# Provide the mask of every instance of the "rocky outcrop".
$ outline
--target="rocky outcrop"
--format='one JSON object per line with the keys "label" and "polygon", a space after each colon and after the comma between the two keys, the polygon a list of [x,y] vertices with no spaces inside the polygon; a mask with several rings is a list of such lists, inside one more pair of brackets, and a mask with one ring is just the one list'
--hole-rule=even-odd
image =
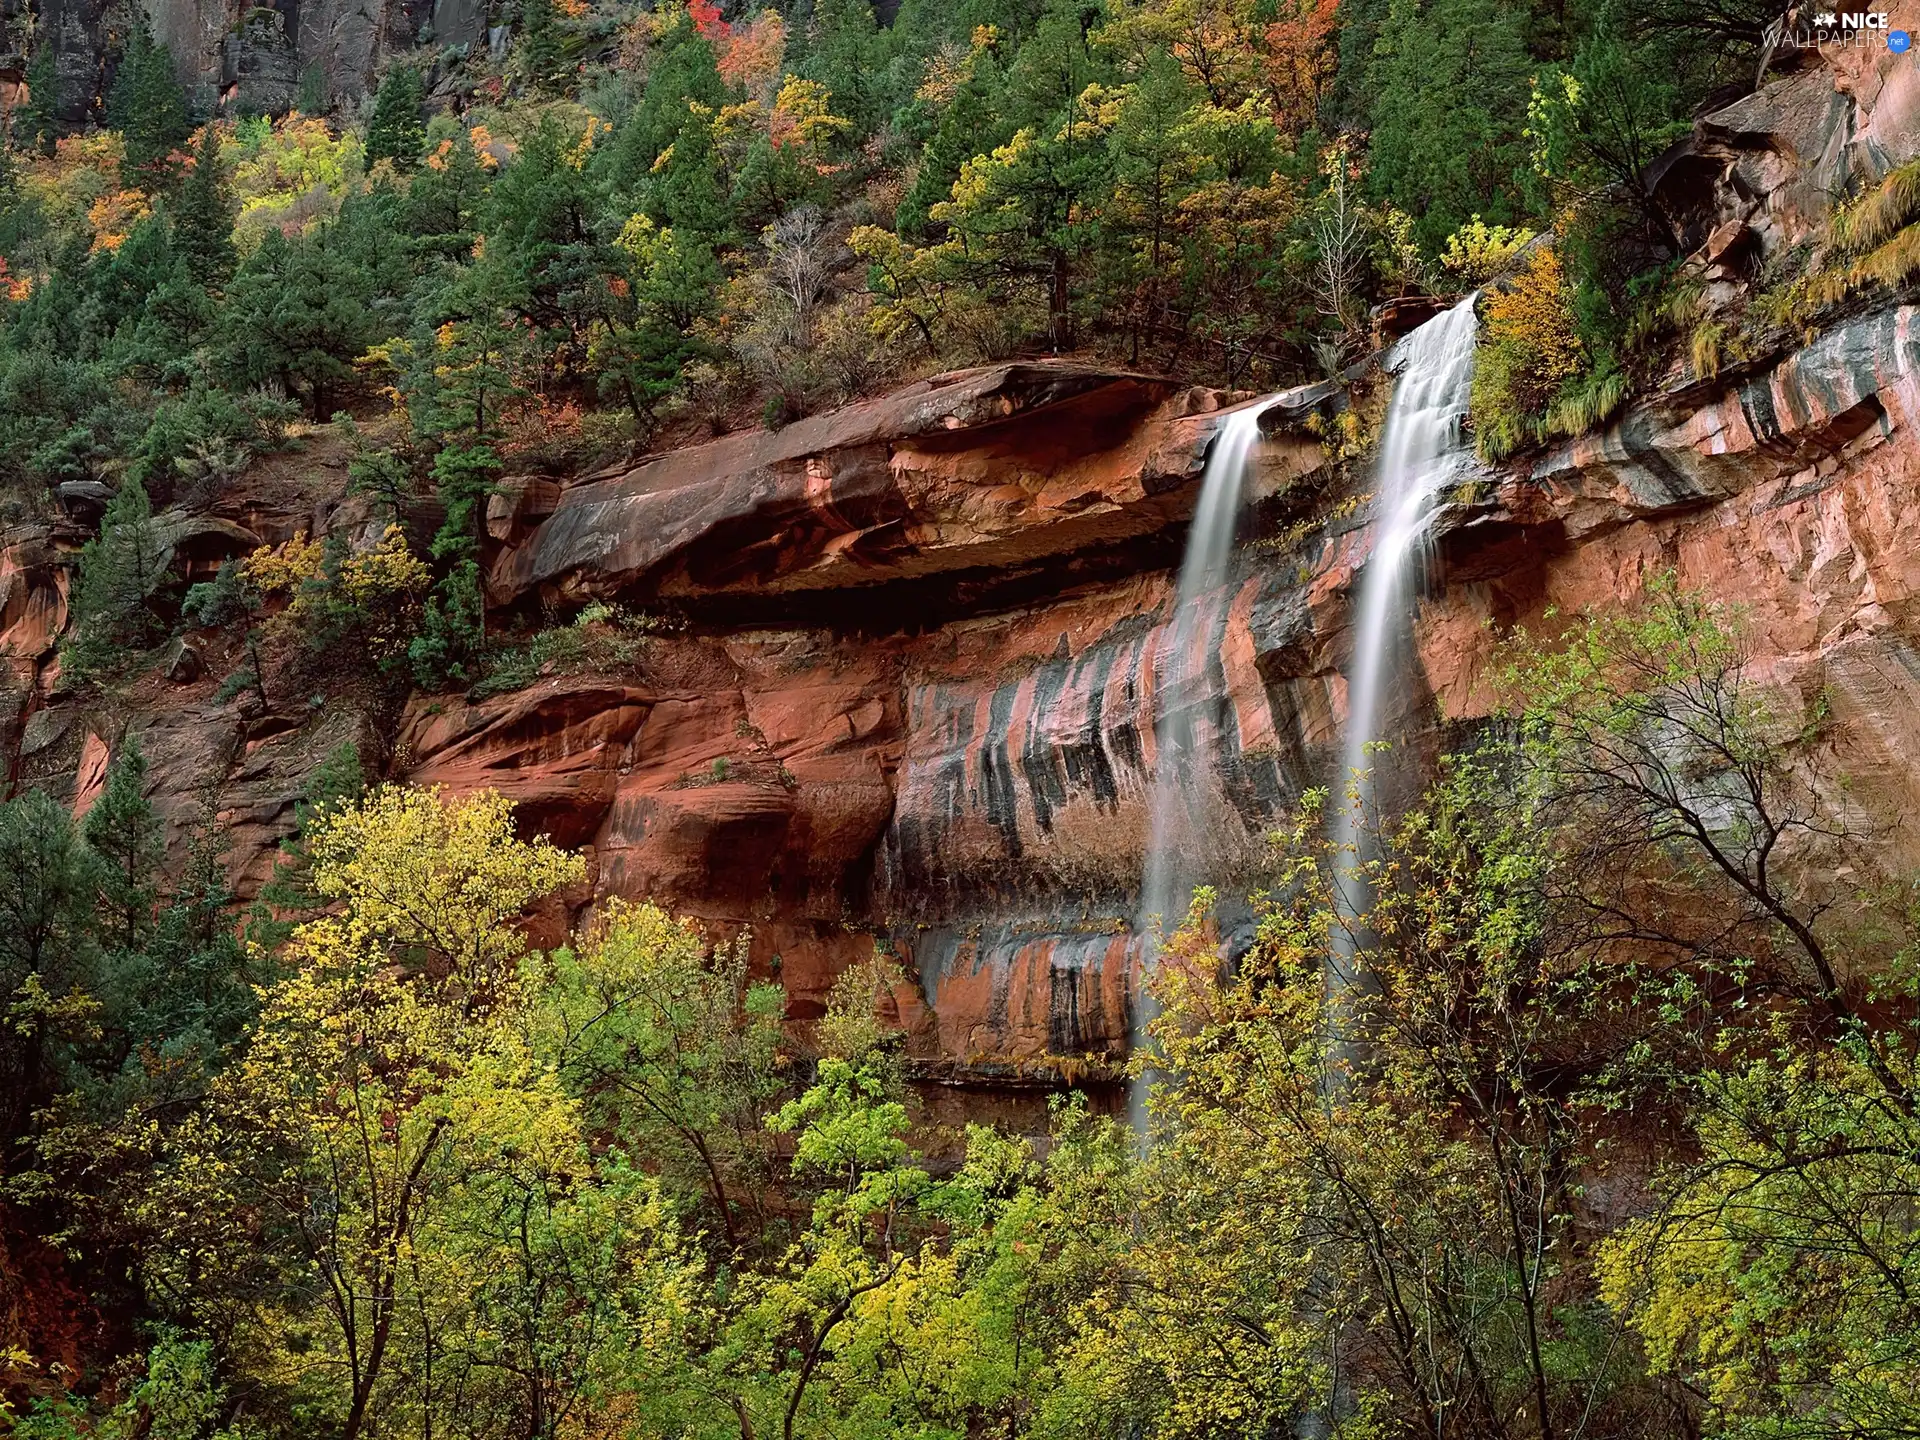
{"label": "rocky outcrop", "polygon": [[1920,73],[1907,54],[1892,54],[1876,36],[1864,35],[1855,45],[1815,44],[1810,24],[1796,24],[1773,52],[1773,67],[1758,90],[1697,120],[1691,133],[1648,169],[1645,179],[1657,205],[1673,222],[1686,250],[1714,250],[1702,259],[1750,273],[1819,235],[1831,205],[1920,153]]}
{"label": "rocky outcrop", "polygon": [[[125,725],[142,734],[155,802],[179,843],[210,801],[231,829],[229,861],[246,896],[266,882],[309,770],[347,738],[410,782],[507,793],[522,823],[590,855],[592,884],[570,900],[577,913],[612,895],[655,898],[727,935],[750,929],[754,965],[787,985],[797,1019],[819,1014],[835,975],[878,945],[902,962],[894,1006],[931,1078],[1006,1093],[1123,1053],[1130,1025],[1148,789],[1158,767],[1188,767],[1190,872],[1243,897],[1260,879],[1263,829],[1333,766],[1344,713],[1350,600],[1371,536],[1303,418],[1325,388],[1273,407],[1243,548],[1229,581],[1198,601],[1207,665],[1173,684],[1170,574],[1224,397],[1083,367],[1034,365],[969,372],[776,433],[740,436],[572,484],[510,484],[489,516],[495,598],[504,605],[574,605],[592,597],[683,614],[612,671],[551,674],[510,695],[414,697],[387,737],[341,697],[262,719],[214,693],[234,657],[205,644],[202,676],[153,681],[113,715],[60,694],[47,655],[62,618],[65,564],[44,536],[21,533],[0,550],[0,623],[17,659],[11,773],[85,806]],[[1846,763],[1888,815],[1920,804],[1913,717],[1920,692],[1920,311],[1893,305],[1858,317],[1733,383],[1631,408],[1614,426],[1492,475],[1439,518],[1434,564],[1411,631],[1420,662],[1394,697],[1399,732],[1415,739],[1486,710],[1490,630],[1559,609],[1624,602],[1662,571],[1749,607],[1764,675],[1791,693],[1829,695]],[[182,551],[240,543],[218,523],[176,537]]]}
{"label": "rocky outcrop", "polygon": [[[353,103],[372,89],[383,65],[394,56],[431,43],[457,55],[486,41],[488,8],[481,0],[281,0],[257,5],[248,0],[134,0],[142,6],[155,39],[169,47],[183,84],[202,110],[218,104],[249,113],[281,114],[293,107],[309,74],[329,104]],[[6,78],[18,83],[28,51],[50,44],[55,52],[56,116],[75,128],[98,116],[125,34],[128,11],[108,0],[43,0],[31,10],[23,3],[0,4],[0,54],[21,57]]]}
{"label": "rocky outcrop", "polygon": [[[1183,511],[1217,419],[1218,397],[1164,381],[1070,365],[1025,363],[938,377],[877,400],[799,422],[777,432],[745,432],[586,479],[553,496],[533,486],[491,519],[511,529],[523,508],[542,507],[525,540],[506,548],[493,565],[488,585],[496,604],[616,598],[643,605],[676,604],[703,615],[788,617],[807,612],[859,620],[857,612],[925,595],[938,615],[987,592],[1006,593],[1022,580],[1069,558],[1085,561],[1134,541],[1163,538]],[[1269,492],[1319,465],[1320,447],[1297,434],[1273,447],[1264,475]],[[904,615],[870,614],[880,628],[897,627]]]}
{"label": "rocky outcrop", "polygon": [[[1068,363],[1024,363],[947,375],[774,432],[743,433],[570,482],[528,476],[506,482],[487,510],[488,586],[498,614],[529,622],[607,600],[668,620],[619,666],[548,673],[514,694],[414,696],[391,723],[323,688],[263,716],[218,693],[238,657],[213,636],[110,710],[62,692],[56,661],[73,539],[26,527],[0,537],[0,635],[13,688],[1,730],[12,784],[40,784],[83,809],[128,727],[140,732],[176,848],[211,805],[229,828],[229,862],[245,897],[265,884],[309,770],[347,739],[412,783],[504,791],[523,825],[588,854],[592,881],[561,904],[574,919],[611,895],[654,898],[728,936],[750,929],[753,965],[786,985],[796,1020],[818,1016],[836,974],[879,947],[901,962],[891,1007],[937,1093],[1017,1109],[1054,1078],[1120,1057],[1132,1023],[1148,792],[1156,772],[1183,772],[1188,873],[1221,883],[1227,944],[1262,873],[1264,829],[1338,762],[1354,579],[1369,560],[1365,470],[1330,461],[1317,436],[1340,388],[1311,386],[1270,405],[1234,570],[1195,605],[1206,665],[1170,665],[1172,580],[1206,455],[1233,398],[1151,377]],[[1416,747],[1486,712],[1494,627],[1633,598],[1658,573],[1743,605],[1751,617],[1759,672],[1785,699],[1825,697],[1837,758],[1864,809],[1895,820],[1920,804],[1920,311],[1889,300],[1720,381],[1689,380],[1630,408],[1605,430],[1478,477],[1436,520],[1434,557],[1409,632],[1418,663],[1401,676],[1385,724]],[[1872,171],[1911,152],[1907,73],[1862,57],[1852,70],[1806,67],[1704,124],[1673,164],[1704,163],[1702,243],[1727,274],[1804,231],[1808,176]],[[258,506],[167,530],[178,566],[202,572],[254,538],[285,539],[295,517]]]}

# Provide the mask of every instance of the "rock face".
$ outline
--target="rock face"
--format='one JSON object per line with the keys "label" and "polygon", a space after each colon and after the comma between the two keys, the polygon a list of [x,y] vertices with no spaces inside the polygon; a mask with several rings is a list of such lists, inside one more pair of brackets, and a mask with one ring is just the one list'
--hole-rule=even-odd
{"label": "rock face", "polygon": [[[19,701],[6,728],[11,777],[88,804],[125,721],[142,734],[155,802],[179,842],[213,793],[242,894],[258,893],[310,767],[348,738],[412,783],[504,791],[524,825],[589,853],[593,880],[574,910],[612,895],[656,898],[728,935],[749,927],[755,964],[787,985],[798,1020],[819,1014],[835,975],[879,946],[903,962],[894,1005],[930,1078],[1008,1092],[1125,1052],[1135,984],[1137,894],[1160,717],[1214,737],[1212,767],[1188,778],[1195,832],[1207,838],[1189,868],[1243,896],[1260,878],[1262,829],[1337,762],[1351,598],[1371,540],[1335,499],[1343,482],[1291,408],[1274,407],[1235,573],[1202,601],[1207,663],[1199,681],[1169,685],[1170,576],[1222,398],[1136,377],[1044,364],[968,373],[769,435],[738,436],[579,483],[509,485],[490,518],[494,596],[503,605],[609,600],[684,616],[613,673],[558,673],[488,700],[416,695],[384,746],[369,720],[343,701],[253,722],[213,693],[223,657],[203,644],[204,675],[157,677],[126,718],[61,695],[51,652],[65,613],[66,557],[46,536],[20,532],[0,548],[0,624]],[[1475,503],[1447,510],[1413,632],[1420,663],[1394,702],[1403,735],[1485,712],[1489,630],[1559,608],[1626,602],[1663,571],[1750,608],[1763,677],[1798,694],[1831,696],[1844,762],[1890,819],[1920,806],[1920,486],[1920,310],[1893,305],[1859,317],[1709,398],[1634,408],[1612,427],[1488,479]]]}
{"label": "rock face", "polygon": [[[155,38],[171,50],[182,82],[204,108],[217,102],[255,113],[281,114],[294,106],[304,77],[313,72],[330,104],[352,103],[370,91],[385,60],[422,44],[476,47],[486,39],[487,6],[476,0],[280,0],[262,6],[240,0],[139,0]],[[56,113],[65,124],[77,126],[94,117],[112,79],[112,67],[125,37],[126,9],[103,0],[42,0],[33,23],[28,5],[0,3],[0,51],[24,55],[33,44],[55,46]]]}
{"label": "rock face", "polygon": [[[211,800],[231,832],[229,859],[243,897],[259,893],[311,767],[348,739],[409,782],[507,793],[522,824],[590,855],[591,885],[563,901],[575,916],[610,896],[649,897],[705,921],[718,938],[751,929],[754,965],[783,981],[799,1021],[819,1014],[835,975],[879,947],[901,961],[892,1004],[931,1085],[985,1087],[994,1106],[1124,1053],[1132,1017],[1148,790],[1160,765],[1159,727],[1210,740],[1211,765],[1186,777],[1191,875],[1223,884],[1226,930],[1262,872],[1262,830],[1338,762],[1355,577],[1367,562],[1366,477],[1326,459],[1312,416],[1341,399],[1331,385],[1293,393],[1267,410],[1234,572],[1198,605],[1206,662],[1196,679],[1173,683],[1171,585],[1208,448],[1232,399],[1160,379],[1064,363],[1005,365],[943,377],[776,432],[741,434],[574,481],[510,480],[488,509],[488,584],[497,614],[564,616],[602,600],[681,622],[647,638],[632,662],[590,673],[558,672],[491,699],[415,695],[391,724],[332,694],[263,718],[216,690],[236,659],[209,636],[112,712],[62,692],[56,659],[74,538],[28,528],[0,536],[0,640],[12,697],[0,726],[11,785],[39,784],[84,809],[129,725],[143,737],[154,800],[177,845]],[[1383,720],[1417,746],[1488,709],[1489,630],[1584,606],[1622,604],[1664,572],[1748,608],[1761,677],[1789,697],[1825,695],[1860,802],[1895,820],[1920,804],[1920,310],[1889,301],[1723,383],[1693,384],[1633,407],[1608,429],[1506,468],[1437,518],[1435,559],[1411,623],[1417,658]],[[1772,246],[1799,232],[1795,195],[1811,167],[1884,166],[1914,152],[1908,75],[1862,61],[1850,72],[1804,69],[1706,123],[1673,165],[1713,162],[1698,199],[1711,263],[1736,267],[1741,244]],[[179,564],[198,567],[291,523],[246,512],[168,532]]]}

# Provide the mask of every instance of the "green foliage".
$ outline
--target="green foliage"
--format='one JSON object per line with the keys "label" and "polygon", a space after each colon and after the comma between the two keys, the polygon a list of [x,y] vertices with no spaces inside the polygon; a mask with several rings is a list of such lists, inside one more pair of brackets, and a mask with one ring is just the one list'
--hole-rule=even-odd
{"label": "green foliage", "polygon": [[317,116],[326,114],[328,89],[325,67],[317,62],[309,65],[302,70],[294,108],[298,113],[309,116]]}
{"label": "green foliage", "polygon": [[144,14],[137,14],[106,97],[105,122],[121,134],[125,147],[123,175],[127,184],[152,186],[168,170],[173,152],[188,139],[191,132],[184,93],[176,77],[173,57],[167,46],[154,43]]}
{"label": "green foliage", "polygon": [[[1817,721],[1753,702],[1728,617],[1665,589],[1644,609],[1515,646],[1504,721],[1349,856],[1321,841],[1328,796],[1311,796],[1280,838],[1254,945],[1223,975],[1202,907],[1161,970],[1149,1146],[1067,1100],[1043,1149],[979,1125],[960,1143],[919,1110],[893,1017],[915,997],[884,959],[848,968],[820,1016],[769,984],[753,937],[711,938],[647,905],[609,904],[548,955],[519,926],[537,896],[578,903],[579,864],[514,837],[505,802],[374,792],[350,746],[317,767],[284,862],[240,944],[213,801],[163,835],[129,738],[82,825],[34,789],[0,803],[0,1075],[9,1204],[145,1342],[119,1389],[50,1398],[28,1422],[45,1434],[815,1437],[1125,1437],[1886,1433],[1912,1427],[1912,960],[1792,885],[1781,847],[1838,877],[1859,853],[1820,827]],[[489,637],[480,562],[493,486],[596,444],[594,405],[625,411],[619,441],[798,414],[920,368],[1054,349],[1240,388],[1273,388],[1347,362],[1371,304],[1427,283],[1429,259],[1469,286],[1492,280],[1550,215],[1555,236],[1487,306],[1473,419],[1489,454],[1601,424],[1668,339],[1693,338],[1702,375],[1740,352],[1691,309],[1638,170],[1724,70],[1751,69],[1764,7],[1383,0],[1300,2],[906,3],[885,27],[863,0],[750,16],[709,5],[579,21],[528,0],[503,81],[436,59],[484,87],[427,126],[420,70],[389,69],[364,136],[322,120],[206,126],[185,174],[162,176],[186,131],[163,52],[133,32],[109,104],[120,140],[90,134],[0,176],[0,474],[10,511],[45,508],[50,486],[111,481],[115,496],[75,575],[66,674],[108,679],[170,628],[160,504],[207,504],[303,410],[363,414],[351,480],[394,525],[380,538],[304,534],[191,589],[180,618],[245,644],[224,696],[247,715],[321,667],[497,694],[557,670],[632,664],[645,625],[608,612],[509,641]],[[1820,294],[1909,275],[1918,185],[1904,167],[1839,216]],[[1613,1143],[1647,1103],[1691,1137],[1643,1196]],[[51,152],[57,79],[44,36],[15,134]],[[431,498],[445,521],[417,556],[404,529]],[[760,769],[720,757],[710,778],[753,786]]]}
{"label": "green foliage", "polygon": [[231,234],[236,213],[225,165],[220,155],[218,127],[210,123],[202,128],[201,138],[172,214],[173,245],[193,279],[205,287],[219,287],[232,275],[236,256]]}
{"label": "green foliage", "polygon": [[109,766],[103,788],[86,814],[81,830],[84,840],[101,862],[97,934],[108,946],[131,952],[146,938],[157,896],[156,875],[161,856],[158,826],[144,792],[148,768],[137,736],[129,732]]}
{"label": "green foliage", "polygon": [[1441,266],[1459,278],[1459,283],[1469,288],[1477,288],[1501,273],[1534,238],[1534,233],[1522,227],[1488,226],[1477,213],[1467,224],[1449,236],[1440,256]]}
{"label": "green foliage", "polygon": [[29,93],[27,102],[16,124],[20,137],[46,154],[52,154],[61,129],[57,112],[58,94],[57,57],[55,45],[50,37],[43,36],[35,47],[25,77]]}
{"label": "green foliage", "polygon": [[0,1035],[0,1066],[4,1072],[4,1134],[13,1140],[25,1133],[30,1115],[51,1098],[56,1082],[64,1077],[67,1052],[88,1030],[96,1004],[89,992],[94,976],[94,952],[88,923],[92,876],[89,858],[66,813],[42,791],[32,789],[0,804],[0,976],[9,1024]]}
{"label": "green foliage", "polygon": [[224,372],[237,387],[277,381],[289,395],[299,396],[309,416],[331,416],[338,398],[357,376],[351,363],[387,334],[399,319],[409,276],[386,219],[371,201],[355,201],[313,234],[289,240],[277,229],[269,230],[256,250],[239,267],[227,290],[220,325],[220,358]]}
{"label": "green foliage", "polygon": [[425,102],[424,86],[418,70],[403,64],[392,69],[383,77],[376,94],[374,111],[368,125],[364,151],[366,165],[369,170],[382,159],[390,159],[401,172],[413,171],[419,165],[425,142],[425,129],[421,118]]}
{"label": "green foliage", "polygon": [[558,90],[563,82],[565,63],[561,36],[552,0],[520,0],[520,32],[516,38],[514,57],[529,84],[536,92],[552,93]]}
{"label": "green foliage", "polygon": [[163,562],[168,550],[155,522],[145,490],[136,477],[129,477],[107,507],[98,536],[83,547],[72,594],[70,631],[62,649],[62,666],[79,681],[108,676],[132,653],[141,650],[158,638],[157,618],[146,603],[164,580]]}
{"label": "green foliage", "polygon": [[646,637],[655,627],[647,617],[618,612],[604,606],[589,606],[572,624],[541,630],[522,642],[508,642],[489,658],[485,677],[468,691],[470,699],[479,699],[528,687],[542,677],[558,673],[616,670],[630,665],[641,655]]}
{"label": "green foliage", "polygon": [[1540,176],[1587,192],[1608,188],[1631,196],[1643,222],[1671,254],[1678,250],[1674,227],[1644,180],[1651,163],[1690,128],[1673,70],[1665,64],[1658,48],[1635,34],[1636,24],[1617,0],[1610,0],[1600,8],[1593,29],[1566,70],[1550,70],[1535,78],[1528,108],[1528,138],[1533,148],[1533,166]]}
{"label": "green foliage", "polygon": [[1416,236],[1430,254],[1473,217],[1482,216],[1495,225],[1512,226],[1536,213],[1527,190],[1528,159],[1524,141],[1527,87],[1533,69],[1526,47],[1528,17],[1525,9],[1485,0],[1434,0],[1422,5],[1399,3],[1380,28],[1369,73],[1373,124],[1371,181],[1378,193],[1415,218]]}
{"label": "green foliage", "polygon": [[710,953],[697,932],[649,906],[631,907],[615,902],[601,921],[573,947],[555,952],[547,1006],[553,1052],[575,1093],[591,1096],[601,1123],[618,1127],[683,1186],[702,1194],[730,1249],[764,1242],[771,1220],[767,1189],[774,1171],[774,1155],[764,1123],[784,1085],[780,1055],[785,998],[778,986],[749,981],[746,948],[740,944]]}

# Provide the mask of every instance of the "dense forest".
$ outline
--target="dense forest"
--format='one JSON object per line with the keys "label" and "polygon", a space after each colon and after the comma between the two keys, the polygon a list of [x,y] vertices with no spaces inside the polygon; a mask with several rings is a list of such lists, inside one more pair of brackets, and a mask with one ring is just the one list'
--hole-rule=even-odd
{"label": "dense forest", "polygon": [[[342,747],[310,779],[297,834],[258,904],[235,901],[214,799],[172,864],[131,735],[81,818],[33,788],[0,802],[0,1259],[27,1295],[0,1335],[0,1419],[30,1440],[274,1440],[278,1437],[1061,1437],[1884,1437],[1920,1429],[1920,908],[1874,832],[1839,821],[1821,703],[1791,714],[1751,682],[1743,617],[1669,583],[1632,611],[1582,616],[1504,643],[1497,714],[1355,853],[1323,838],[1342,794],[1312,789],[1277,835],[1253,947],[1222,972],[1206,893],[1166,945],[1146,1054],[1144,1135],[1080,1097],[1057,1101],[1044,1143],[981,1124],[934,1138],[879,1000],[898,978],[884,949],[840,978],[824,1019],[797,1025],[745,954],[648,905],[613,903],[554,944],[521,917],[582,879],[582,859],[515,830],[505,801],[373,783],[373,759]],[[911,378],[1009,356],[1080,355],[1246,392],[1350,373],[1369,358],[1373,306],[1489,283],[1471,423],[1489,458],[1590,429],[1678,364],[1708,375],[1752,338],[1706,317],[1647,169],[1701,109],[1754,86],[1776,8],[1759,0],[902,0],[797,0],[785,9],[516,0],[504,51],[401,55],[357,110],[311,74],[293,114],[233,114],[181,86],[173,57],[130,12],[89,123],[59,121],[50,49],[36,47],[0,160],[0,519],[61,516],[81,529],[57,683],[108,701],[149,674],[172,636],[216,626],[242,638],[220,702],[268,707],[326,683],[481,694],[524,686],[546,664],[619,664],[660,620],[597,604],[539,630],[488,613],[481,581],[486,503],[506,474],[564,474],[740,426],[776,427]],[[180,516],[211,512],[256,466],[330,446],[376,527],[265,547],[190,586],[159,563]],[[1841,214],[1828,256],[1761,277],[1753,324],[1781,326],[1913,269],[1920,188],[1911,165]],[[1330,1010],[1326,955],[1366,975]],[[1357,868],[1374,900],[1355,917],[1336,898]]]}

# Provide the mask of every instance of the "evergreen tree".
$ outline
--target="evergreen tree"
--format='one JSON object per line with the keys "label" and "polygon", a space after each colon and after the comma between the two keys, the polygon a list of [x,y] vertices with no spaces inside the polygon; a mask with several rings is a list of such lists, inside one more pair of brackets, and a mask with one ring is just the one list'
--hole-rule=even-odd
{"label": "evergreen tree", "polygon": [[553,94],[562,89],[565,76],[565,55],[552,0],[521,0],[521,33],[515,45],[515,57],[524,72],[528,84],[537,94]]}
{"label": "evergreen tree", "polygon": [[367,789],[365,770],[357,745],[349,739],[329,751],[308,775],[294,813],[295,835],[282,843],[271,875],[247,924],[248,939],[266,949],[275,949],[286,940],[295,924],[320,912],[327,903],[314,886],[311,854],[307,842],[317,822],[337,809],[357,804]]}
{"label": "evergreen tree", "polygon": [[721,163],[714,141],[712,116],[689,109],[674,139],[666,162],[656,166],[645,189],[645,210],[658,224],[720,243],[731,236],[734,228],[731,197],[722,182]]}
{"label": "evergreen tree", "polygon": [[380,323],[379,271],[355,255],[344,217],[310,235],[289,239],[277,229],[269,230],[258,249],[239,267],[229,287],[222,316],[220,366],[233,381],[244,386],[275,380],[315,418],[329,417],[338,387],[354,378],[351,361],[388,333]]}
{"label": "evergreen tree", "polygon": [[136,476],[129,475],[105,511],[99,535],[82,548],[70,605],[71,628],[62,652],[63,669],[82,680],[113,669],[129,651],[142,648],[154,639],[157,622],[145,603],[159,584],[161,549],[146,491]]}
{"label": "evergreen tree", "polygon": [[486,498],[493,493],[502,463],[489,443],[454,443],[440,450],[433,467],[435,490],[446,516],[432,543],[432,556],[448,568],[428,599],[421,634],[410,643],[409,657],[419,683],[430,686],[474,679],[473,665],[485,647],[485,598],[478,564]]}
{"label": "evergreen tree", "polygon": [[296,110],[303,115],[314,116],[325,115],[329,109],[327,78],[324,66],[316,62],[303,69],[295,105]]}
{"label": "evergreen tree", "polygon": [[233,274],[236,254],[231,234],[236,214],[224,164],[220,158],[218,128],[212,122],[202,128],[200,141],[195,150],[191,168],[172,213],[174,250],[182,257],[192,278],[205,287],[216,288]]}
{"label": "evergreen tree", "polygon": [[871,0],[816,0],[805,59],[795,68],[795,72],[824,84],[833,95],[836,109],[853,120],[859,137],[871,134],[883,118],[878,78],[882,49]]}
{"label": "evergreen tree", "polygon": [[425,102],[424,85],[419,72],[408,66],[399,66],[388,72],[377,91],[374,111],[368,126],[364,153],[366,167],[370,170],[379,159],[391,159],[396,168],[404,172],[414,170],[419,166],[425,143],[425,129],[421,118]]}
{"label": "evergreen tree", "polygon": [[29,93],[27,103],[19,113],[18,121],[20,138],[46,155],[52,155],[59,134],[57,61],[56,48],[47,38],[36,49],[26,73],[26,82]]}
{"label": "evergreen tree", "polygon": [[151,184],[155,175],[164,170],[171,155],[191,134],[184,89],[179,85],[170,49],[154,43],[143,15],[137,17],[108,94],[105,118],[109,127],[121,133],[125,149],[123,176],[128,185]]}
{"label": "evergreen tree", "polygon": [[135,952],[150,932],[158,893],[156,879],[161,853],[160,825],[144,793],[148,768],[137,736],[130,730],[110,764],[102,791],[87,812],[81,828],[84,841],[99,861],[95,931],[111,951]]}
{"label": "evergreen tree", "polygon": [[441,165],[421,168],[411,180],[394,222],[418,251],[457,260],[470,256],[489,194],[489,176],[476,155],[464,129],[453,139]]}
{"label": "evergreen tree", "polygon": [[1679,241],[1672,218],[1665,213],[1645,178],[1654,159],[1690,129],[1672,66],[1658,48],[1637,41],[1618,1],[1608,0],[1568,71],[1552,70],[1537,78],[1529,111],[1528,130],[1536,171],[1588,196],[1610,189],[1629,199],[1638,210],[1650,236],[1670,254],[1678,253]]}
{"label": "evergreen tree", "polygon": [[52,1097],[64,1045],[72,1028],[86,1017],[84,1005],[93,977],[89,931],[90,866],[68,814],[42,791],[31,789],[0,804],[0,1004],[6,1005],[7,1024],[0,1027],[0,1135],[11,1140],[25,1133],[30,1117]]}
{"label": "evergreen tree", "polygon": [[1532,214],[1526,195],[1530,172],[1523,136],[1533,63],[1526,48],[1527,11],[1491,0],[1431,0],[1420,8],[1398,6],[1375,47],[1371,183],[1377,193],[1414,217],[1416,234],[1425,250],[1436,253],[1446,238],[1476,214],[1491,224],[1515,224]]}
{"label": "evergreen tree", "polygon": [[186,861],[144,945],[138,962],[130,967],[122,987],[130,1055],[144,1046],[194,1052],[207,1070],[242,1033],[256,1008],[245,952],[232,921],[233,893],[226,868],[227,830],[218,820],[215,797],[207,794],[188,838]]}
{"label": "evergreen tree", "polygon": [[1010,138],[1012,131],[1004,106],[1005,76],[993,51],[982,46],[970,57],[967,77],[941,111],[932,134],[921,153],[914,180],[898,208],[896,223],[903,238],[921,242],[931,237],[937,228],[929,216],[933,206],[946,202],[964,163],[976,155],[987,154]]}
{"label": "evergreen tree", "polygon": [[709,43],[695,31],[691,21],[681,16],[659,40],[642,98],[619,128],[612,144],[605,149],[605,175],[618,207],[628,213],[639,207],[638,199],[659,155],[676,141],[694,105],[716,113],[731,100]]}

